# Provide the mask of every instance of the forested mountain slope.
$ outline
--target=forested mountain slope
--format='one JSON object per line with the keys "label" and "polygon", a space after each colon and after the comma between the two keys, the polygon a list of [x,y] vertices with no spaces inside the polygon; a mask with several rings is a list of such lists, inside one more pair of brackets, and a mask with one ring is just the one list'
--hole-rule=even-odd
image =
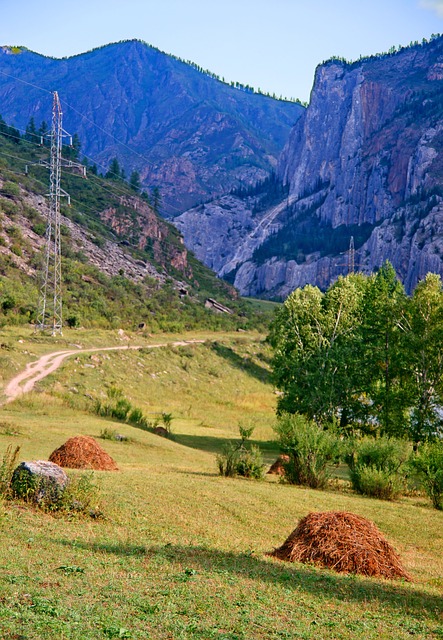
{"label": "forested mountain slope", "polygon": [[83,152],[107,167],[112,157],[117,156],[128,175],[133,169],[139,170],[143,186],[161,186],[165,213],[174,215],[201,201],[230,190],[234,184],[250,184],[266,176],[275,165],[293,125],[304,110],[300,104],[278,100],[254,92],[249,88],[231,86],[192,66],[139,41],[129,41],[110,45],[66,59],[49,58],[20,47],[2,47],[0,52],[0,112],[7,121],[24,129],[32,116],[36,122],[50,121],[51,97],[39,88],[58,91],[63,103],[65,128],[72,133],[77,132],[83,143]]}

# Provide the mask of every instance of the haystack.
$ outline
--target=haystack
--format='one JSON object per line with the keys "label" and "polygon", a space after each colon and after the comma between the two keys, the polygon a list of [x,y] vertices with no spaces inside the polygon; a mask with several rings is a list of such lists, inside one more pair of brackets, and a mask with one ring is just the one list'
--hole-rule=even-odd
{"label": "haystack", "polygon": [[400,558],[372,521],[348,512],[331,511],[327,512],[311,513],[301,520],[298,525],[281,547],[274,550],[270,555],[282,560],[293,562],[311,563],[346,573],[357,573],[365,575],[392,579],[400,578],[412,580],[401,565]]}
{"label": "haystack", "polygon": [[50,454],[49,460],[64,468],[104,470],[109,471],[114,470],[118,470],[116,463],[100,446],[92,437],[80,435],[69,439],[60,447]]}
{"label": "haystack", "polygon": [[267,473],[268,474],[280,475],[281,476],[285,475],[285,471],[284,464],[289,462],[289,456],[285,454],[281,454],[277,459],[271,466]]}

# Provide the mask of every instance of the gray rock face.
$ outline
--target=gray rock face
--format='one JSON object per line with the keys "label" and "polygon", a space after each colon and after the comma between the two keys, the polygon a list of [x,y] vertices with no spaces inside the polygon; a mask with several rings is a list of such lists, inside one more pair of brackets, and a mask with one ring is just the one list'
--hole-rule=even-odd
{"label": "gray rock face", "polygon": [[[317,69],[310,105],[295,125],[279,161],[277,172],[281,180],[289,186],[289,196],[254,218],[249,202],[238,203],[234,214],[228,215],[222,201],[207,205],[207,211],[215,210],[225,225],[214,232],[210,218],[200,230],[195,218],[190,246],[198,242],[202,259],[208,261],[210,252],[207,247],[224,246],[224,257],[211,263],[220,275],[234,272],[234,284],[245,296],[284,297],[296,287],[311,283],[324,288],[350,268],[347,252],[352,235],[355,247],[355,267],[369,274],[387,259],[391,260],[409,293],[429,269],[443,275],[443,86],[443,37],[426,44],[414,46],[392,55],[376,56],[351,64],[332,60]],[[240,220],[247,221],[246,232],[230,229]]]}
{"label": "gray rock face", "polygon": [[253,216],[251,203],[234,196],[225,196],[216,201],[196,207],[175,218],[174,223],[183,235],[186,245],[192,249],[198,259],[215,271],[220,275],[231,270],[227,266],[233,261],[238,248],[243,247],[249,234],[253,233],[257,227],[257,223]]}
{"label": "gray rock face", "polygon": [[69,480],[67,475],[60,466],[48,461],[31,461],[29,462],[22,462],[14,471],[11,484],[14,494],[19,497],[38,503],[57,503],[65,490]]}

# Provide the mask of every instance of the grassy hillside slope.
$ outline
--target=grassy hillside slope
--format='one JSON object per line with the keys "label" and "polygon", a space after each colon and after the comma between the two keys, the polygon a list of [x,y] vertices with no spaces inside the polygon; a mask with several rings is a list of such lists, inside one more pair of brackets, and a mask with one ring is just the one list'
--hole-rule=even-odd
{"label": "grassy hillside slope", "polygon": [[[146,196],[140,197],[122,180],[104,179],[89,171],[87,179],[64,170],[62,186],[71,195],[71,207],[64,201],[62,208],[62,259],[64,318],[76,326],[135,327],[142,321],[150,331],[179,331],[197,328],[216,329],[231,329],[265,325],[270,314],[255,309],[248,302],[239,300],[235,291],[186,251],[178,231],[159,217]],[[2,132],[0,126],[0,324],[21,323],[35,320],[47,211],[48,170],[37,164],[48,157],[48,150],[25,140],[18,132]],[[207,297],[214,298],[234,311],[232,315],[217,314],[203,306]]]}
{"label": "grassy hillside slope", "polygon": [[[277,453],[271,441],[275,398],[268,376],[267,348],[258,335],[218,335],[215,343],[150,351],[79,355],[39,385],[41,390],[0,409],[0,454],[9,444],[22,446],[21,459],[44,459],[69,437],[80,433],[97,437],[107,427],[132,438],[130,442],[98,441],[118,463],[120,472],[97,472],[93,475],[100,486],[103,519],[70,518],[44,514],[22,504],[3,503],[0,508],[0,636],[6,638],[96,640],[100,638],[238,640],[306,638],[425,639],[443,637],[443,555],[442,516],[417,494],[392,503],[358,497],[340,482],[338,491],[319,491],[282,485],[268,476],[263,482],[218,477],[214,455],[225,441],[236,436],[238,421],[256,423],[255,440],[264,447],[269,462]],[[281,543],[308,511],[347,509],[374,521],[399,552],[414,583],[391,582],[343,575],[298,564],[291,565],[268,558],[265,553]],[[89,413],[89,396],[101,396],[110,385],[119,386],[128,398],[150,413],[172,412],[173,441]],[[33,359],[29,352],[47,350],[49,341],[34,343],[28,333],[9,330],[0,336],[11,349],[2,351],[4,361]],[[97,341],[118,344],[118,333],[101,333]],[[92,333],[72,331],[84,347],[91,343]]]}

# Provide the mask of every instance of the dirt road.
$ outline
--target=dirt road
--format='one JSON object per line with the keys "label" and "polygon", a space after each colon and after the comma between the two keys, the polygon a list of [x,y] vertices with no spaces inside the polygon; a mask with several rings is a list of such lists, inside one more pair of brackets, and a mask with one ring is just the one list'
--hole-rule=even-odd
{"label": "dirt road", "polygon": [[121,346],[98,348],[68,350],[64,351],[59,351],[44,355],[36,361],[32,362],[27,365],[25,370],[20,373],[9,382],[4,391],[6,398],[5,403],[9,403],[21,395],[31,391],[36,383],[56,370],[63,362],[66,358],[83,353],[90,353],[102,351],[151,349],[169,346],[183,346],[193,344],[200,344],[205,342],[205,340],[191,340],[187,341],[180,341],[165,343],[161,343],[150,345],[128,346]]}

